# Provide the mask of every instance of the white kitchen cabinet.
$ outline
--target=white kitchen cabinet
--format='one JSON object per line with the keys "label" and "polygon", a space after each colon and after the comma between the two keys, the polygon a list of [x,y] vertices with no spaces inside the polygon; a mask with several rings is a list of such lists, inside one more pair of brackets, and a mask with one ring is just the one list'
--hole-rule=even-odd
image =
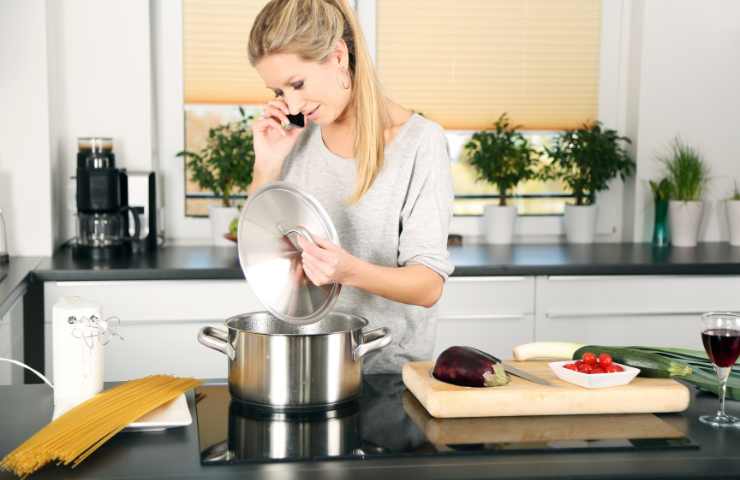
{"label": "white kitchen cabinet", "polygon": [[536,277],[536,318],[535,339],[540,340],[561,340],[595,344],[675,346],[701,349],[700,330],[700,314],[714,310],[740,311],[740,277],[734,276],[560,276]]}
{"label": "white kitchen cabinet", "polygon": [[234,315],[263,309],[243,280],[219,280],[197,281],[183,280],[179,281],[71,282],[46,282],[45,287],[45,370],[53,377],[51,327],[53,306],[62,296],[78,296],[101,305],[104,318],[118,317],[111,321],[122,338],[112,338],[104,348],[105,354],[104,376],[106,381],[120,381],[157,373],[204,378],[226,378],[227,360],[225,356],[197,343],[197,330],[206,325],[223,325],[224,320]]}
{"label": "white kitchen cabinet", "polygon": [[[4,315],[0,319],[0,357],[19,361],[23,362],[23,299],[19,298]],[[15,385],[23,383],[24,373],[24,369],[8,362],[0,362],[0,385]]]}
{"label": "white kitchen cabinet", "polygon": [[[701,348],[699,314],[712,310],[740,310],[740,276],[616,276],[538,276],[450,277],[438,306],[439,317],[434,356],[453,344],[473,346],[503,358],[510,358],[513,346],[537,340],[560,340],[593,343],[681,346]],[[45,282],[46,371],[52,376],[51,327],[53,305],[61,296],[74,295],[101,304],[104,317],[119,317],[118,331],[124,340],[113,338],[105,348],[105,380],[123,380],[158,373],[205,378],[225,378],[228,364],[224,356],[199,344],[196,339],[199,328],[208,325],[221,325],[225,319],[237,314],[264,309],[243,280],[183,280],[179,281],[73,282]],[[8,348],[8,320],[0,321],[0,350]],[[7,381],[10,368],[0,364],[0,382]],[[13,323],[22,326],[22,303],[20,312]]]}
{"label": "white kitchen cabinet", "polygon": [[472,346],[503,358],[510,358],[512,349],[516,345],[533,341],[534,333],[535,282],[534,277],[514,276],[503,276],[499,277],[453,277],[449,279],[439,303],[439,316],[434,357],[449,346],[458,345]]}

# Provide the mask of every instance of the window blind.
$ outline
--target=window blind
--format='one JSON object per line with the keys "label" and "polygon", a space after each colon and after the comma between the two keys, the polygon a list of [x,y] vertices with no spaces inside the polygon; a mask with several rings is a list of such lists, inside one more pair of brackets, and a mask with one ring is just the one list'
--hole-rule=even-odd
{"label": "window blind", "polygon": [[513,124],[531,130],[557,130],[576,127],[585,121],[597,119],[601,10],[601,0],[402,0],[377,0],[377,69],[387,95],[396,101],[438,122],[448,129],[475,130],[490,128],[501,113],[507,112]]}
{"label": "window blind", "polygon": [[249,35],[254,19],[268,0],[183,0],[183,29],[184,95],[186,104],[262,104],[273,96],[255,70],[249,63],[247,56],[247,47]]}

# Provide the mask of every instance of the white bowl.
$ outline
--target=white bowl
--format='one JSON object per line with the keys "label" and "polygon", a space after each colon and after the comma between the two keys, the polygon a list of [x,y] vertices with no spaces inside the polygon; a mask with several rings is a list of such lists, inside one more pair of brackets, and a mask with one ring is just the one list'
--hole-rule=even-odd
{"label": "white bowl", "polygon": [[637,368],[615,363],[624,369],[622,372],[617,372],[594,374],[588,374],[568,369],[563,366],[570,363],[575,363],[575,360],[551,362],[548,364],[551,369],[559,379],[571,383],[587,388],[603,388],[629,384],[641,371]]}

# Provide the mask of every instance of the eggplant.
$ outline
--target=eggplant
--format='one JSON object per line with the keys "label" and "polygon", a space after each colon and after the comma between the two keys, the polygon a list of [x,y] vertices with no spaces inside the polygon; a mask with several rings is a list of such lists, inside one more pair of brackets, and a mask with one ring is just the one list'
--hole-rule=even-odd
{"label": "eggplant", "polygon": [[510,379],[505,370],[504,365],[492,356],[471,347],[459,346],[454,346],[446,349],[439,355],[435,363],[432,374],[437,379],[444,382],[462,386],[475,387],[494,387],[508,384]]}

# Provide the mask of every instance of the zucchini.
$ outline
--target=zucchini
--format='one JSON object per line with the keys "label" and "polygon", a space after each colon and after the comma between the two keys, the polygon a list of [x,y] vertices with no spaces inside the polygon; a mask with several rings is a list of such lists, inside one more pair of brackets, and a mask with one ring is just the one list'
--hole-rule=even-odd
{"label": "zucchini", "polygon": [[598,356],[601,353],[608,353],[615,362],[641,369],[640,376],[654,378],[686,377],[692,374],[692,368],[686,363],[667,358],[661,355],[632,348],[591,345],[587,345],[580,348],[574,352],[572,358],[575,360],[581,359],[583,353],[588,351],[592,352]]}

